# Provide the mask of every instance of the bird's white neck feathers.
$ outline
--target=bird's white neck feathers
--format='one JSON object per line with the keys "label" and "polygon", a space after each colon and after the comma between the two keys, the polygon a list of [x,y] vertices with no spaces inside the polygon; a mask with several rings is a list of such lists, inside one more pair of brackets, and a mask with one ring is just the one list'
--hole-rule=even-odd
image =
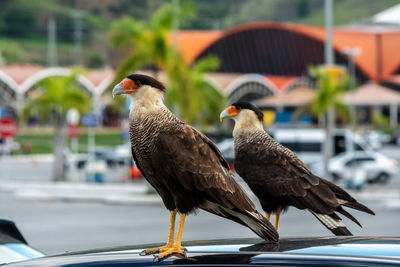
{"label": "bird's white neck feathers", "polygon": [[128,95],[131,97],[130,114],[131,119],[136,112],[144,113],[142,112],[154,110],[160,108],[166,108],[163,102],[163,98],[164,92],[156,88],[146,85],[141,86],[135,93]]}
{"label": "bird's white neck feathers", "polygon": [[243,131],[249,131],[260,130],[264,131],[263,124],[258,118],[256,114],[252,111],[247,109],[244,109],[240,111],[240,112],[237,116],[233,118],[235,122],[235,126],[233,132],[234,136],[239,133]]}

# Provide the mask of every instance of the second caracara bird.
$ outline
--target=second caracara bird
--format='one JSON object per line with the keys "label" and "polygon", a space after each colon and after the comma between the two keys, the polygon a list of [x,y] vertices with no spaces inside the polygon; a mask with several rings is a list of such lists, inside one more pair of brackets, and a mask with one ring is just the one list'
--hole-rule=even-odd
{"label": "second caracara bird", "polygon": [[[143,254],[158,254],[158,260],[162,260],[170,256],[185,257],[185,251],[181,244],[185,216],[199,208],[239,223],[248,227],[263,239],[278,242],[278,233],[265,217],[256,211],[255,206],[242,188],[235,180],[220,152],[208,138],[194,128],[181,121],[171,113],[163,103],[163,96],[166,89],[163,84],[151,77],[145,75],[133,74],[122,80],[113,90],[113,95],[128,94],[132,100],[129,117],[130,123],[130,135],[133,157],[141,172],[162,198],[163,203],[170,212],[170,227],[167,245],[161,247],[144,250]],[[178,211],[180,218],[175,242],[174,233],[175,218]]]}
{"label": "second caracara bird", "polygon": [[290,206],[309,211],[335,235],[352,235],[346,227],[337,213],[344,215],[360,226],[360,224],[353,216],[343,209],[343,205],[348,207],[374,215],[373,211],[358,202],[345,191],[331,182],[313,175],[300,159],[289,149],[275,141],[263,128],[263,112],[255,106],[247,102],[238,102],[225,109],[221,114],[221,119],[228,117],[233,118],[235,122],[233,133],[235,150],[235,160],[234,165],[237,172],[245,181],[260,201],[262,207],[267,214],[268,219],[272,212],[276,213],[275,222],[275,228],[278,229],[280,212],[285,210]]}

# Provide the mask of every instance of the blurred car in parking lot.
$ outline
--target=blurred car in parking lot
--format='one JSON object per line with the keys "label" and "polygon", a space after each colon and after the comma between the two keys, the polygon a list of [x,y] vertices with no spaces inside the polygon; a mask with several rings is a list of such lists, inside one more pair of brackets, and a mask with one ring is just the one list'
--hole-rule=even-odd
{"label": "blurred car in parking lot", "polygon": [[[328,169],[334,180],[336,181],[344,178],[348,169],[354,167],[361,167],[365,170],[367,182],[372,183],[387,183],[391,177],[399,172],[399,169],[397,161],[386,156],[381,153],[374,151],[355,151],[353,152],[349,151],[340,154],[334,157],[329,160]],[[316,163],[310,164],[310,168],[314,174],[321,176],[323,175],[323,166],[321,161]]]}
{"label": "blurred car in parking lot", "polygon": [[[109,167],[113,167],[118,165],[123,166],[126,162],[127,158],[124,154],[118,153],[118,151],[114,149],[99,149],[94,152],[94,161],[104,161],[107,165]],[[76,167],[79,169],[83,169],[86,165],[88,163],[89,159],[90,156],[88,152],[78,158],[76,162]]]}
{"label": "blurred car in parking lot", "polygon": [[389,143],[391,144],[400,145],[400,131],[395,131],[391,134]]}
{"label": "blurred car in parking lot", "polygon": [[17,142],[11,139],[7,140],[0,137],[0,155],[7,154],[14,154],[20,151],[20,144]]}
{"label": "blurred car in parking lot", "polygon": [[365,168],[367,175],[367,181],[371,183],[377,182],[380,183],[384,183],[388,182],[390,178],[398,172],[398,165],[397,161],[386,156],[378,152],[371,152],[373,151],[365,152],[356,151],[354,152],[347,152],[340,154],[329,161],[329,170],[332,174],[332,176],[340,179],[344,177],[343,171],[346,167],[350,167],[361,165]]}
{"label": "blurred car in parking lot", "polygon": [[384,133],[384,132],[376,130],[372,131],[368,131],[360,135],[360,137],[364,138],[365,142],[369,144],[370,147],[374,149],[378,149],[382,147],[382,145],[389,144],[391,137],[390,135]]}

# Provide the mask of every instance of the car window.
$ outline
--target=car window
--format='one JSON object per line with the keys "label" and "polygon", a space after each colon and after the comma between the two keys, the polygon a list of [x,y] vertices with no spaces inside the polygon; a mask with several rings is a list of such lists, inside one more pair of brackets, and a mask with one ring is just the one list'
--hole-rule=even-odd
{"label": "car window", "polygon": [[353,159],[355,158],[348,160],[345,164],[345,166],[352,166],[358,164],[360,164],[366,162],[371,162],[375,161],[375,159],[371,157],[359,157],[361,158],[357,158]]}
{"label": "car window", "polygon": [[369,162],[367,161],[371,162],[369,161],[375,161],[375,159],[370,157],[365,157],[363,158],[357,158],[356,161],[359,162]]}

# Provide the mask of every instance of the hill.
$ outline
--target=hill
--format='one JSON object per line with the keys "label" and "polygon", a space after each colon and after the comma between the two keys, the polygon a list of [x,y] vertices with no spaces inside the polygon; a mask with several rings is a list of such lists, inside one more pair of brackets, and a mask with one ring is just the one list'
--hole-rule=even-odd
{"label": "hill", "polygon": [[[100,67],[109,62],[110,47],[107,33],[112,22],[124,16],[128,16],[144,20],[151,16],[165,1],[159,0],[103,0],[99,1],[57,0],[1,0],[0,19],[0,50],[5,63],[26,62],[47,65],[47,51],[48,23],[51,17],[56,21],[58,65],[74,65],[75,45],[78,36],[82,36],[82,45],[83,49],[81,62],[88,67]],[[241,23],[264,20],[310,24],[323,26],[324,22],[324,1],[320,0],[250,0],[246,1],[236,0],[187,0],[179,2],[184,5],[191,4],[196,11],[196,15],[180,23],[180,29],[225,29]],[[400,0],[334,0],[334,25],[344,25],[357,22],[367,21],[374,14],[399,3]]]}

